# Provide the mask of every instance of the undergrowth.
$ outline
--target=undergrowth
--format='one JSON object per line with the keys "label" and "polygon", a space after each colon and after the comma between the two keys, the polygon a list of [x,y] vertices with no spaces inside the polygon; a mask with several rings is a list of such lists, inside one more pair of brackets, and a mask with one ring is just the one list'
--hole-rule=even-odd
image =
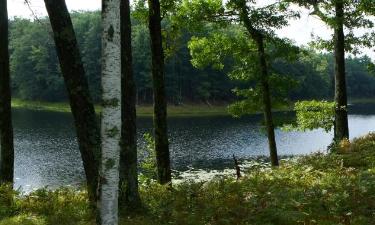
{"label": "undergrowth", "polygon": [[[343,225],[358,225],[375,224],[375,133],[354,140],[342,142],[335,153],[326,155],[319,153],[282,161],[281,166],[277,168],[263,167],[254,167],[244,172],[244,176],[238,181],[230,177],[219,178],[206,182],[187,182],[176,185],[171,189],[151,181],[141,183],[140,189],[144,207],[143,213],[137,214],[128,214],[122,211],[120,224],[125,225],[151,224],[156,225],[172,224],[181,225],[224,225],[243,224],[266,225],[300,224]],[[3,185],[0,189],[0,225],[94,225],[93,218],[88,207],[86,192],[63,188],[53,191],[42,189],[24,196],[8,187]]]}

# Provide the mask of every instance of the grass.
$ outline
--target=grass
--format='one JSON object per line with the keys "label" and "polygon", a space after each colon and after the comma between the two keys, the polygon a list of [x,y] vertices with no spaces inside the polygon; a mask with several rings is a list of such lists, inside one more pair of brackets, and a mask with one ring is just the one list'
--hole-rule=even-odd
{"label": "grass", "polygon": [[353,99],[349,99],[348,103],[349,102],[351,104],[373,104],[375,103],[375,99],[373,98],[355,98]]}
{"label": "grass", "polygon": [[[216,105],[210,106],[203,104],[188,104],[190,105],[174,106],[168,106],[168,115],[173,117],[196,116],[215,116],[228,115],[226,106],[224,105]],[[138,106],[137,109],[137,115],[142,116],[152,116],[153,114],[153,107],[151,106]]]}
{"label": "grass", "polygon": [[12,99],[12,107],[15,108],[27,109],[34,110],[53,111],[56,112],[70,112],[70,107],[68,103],[62,102],[50,103],[52,102],[33,101],[29,101],[17,99]]}
{"label": "grass", "polygon": [[[169,116],[175,117],[194,116],[201,116],[228,115],[227,110],[225,105],[216,105],[210,106],[203,104],[187,104],[189,105],[175,106],[168,106],[168,112]],[[12,99],[12,107],[15,108],[38,110],[58,112],[70,112],[70,107],[68,103],[64,102],[52,103],[53,102],[28,101],[17,99]],[[153,114],[153,109],[152,105],[142,105],[137,107],[137,116],[151,117]],[[100,105],[95,105],[96,111],[100,112],[101,108]]]}
{"label": "grass", "polygon": [[[174,117],[213,116],[218,116],[229,115],[225,104],[218,105],[196,104],[187,104],[179,106],[169,105],[168,108],[168,114],[170,117]],[[59,112],[64,112],[66,113],[71,112],[69,104],[66,102],[54,102],[32,101],[17,99],[12,99],[12,107],[15,108],[37,110]],[[152,105],[138,105],[137,108],[137,115],[141,117],[151,117],[153,114],[153,109]],[[350,102],[352,104],[364,104],[375,103],[375,99],[351,99]],[[291,102],[290,105],[279,108],[274,111],[292,111],[294,106]],[[97,112],[101,112],[101,106],[97,104],[95,108]]]}
{"label": "grass", "polygon": [[[171,189],[151,181],[141,183],[140,188],[144,209],[138,214],[121,213],[120,225],[162,225],[166,224],[187,225],[250,225],[292,225],[296,224],[315,225],[358,225],[375,224],[375,133],[351,141],[342,141],[335,154],[326,155],[319,153],[290,159],[282,161],[280,168],[272,168],[266,165],[255,164],[245,172],[239,181],[230,176],[217,178],[206,182],[187,181],[175,186]],[[38,190],[25,196],[20,195],[9,187],[3,186],[0,189],[0,225],[94,225],[94,220],[88,207],[86,192],[63,188],[56,191]]]}

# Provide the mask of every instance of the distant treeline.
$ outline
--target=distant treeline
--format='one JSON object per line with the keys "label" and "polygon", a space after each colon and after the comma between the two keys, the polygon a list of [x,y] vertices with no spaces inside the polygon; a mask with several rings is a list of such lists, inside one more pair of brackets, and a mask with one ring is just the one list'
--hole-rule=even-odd
{"label": "distant treeline", "polygon": [[[67,100],[65,88],[61,75],[49,24],[46,18],[33,21],[27,19],[15,18],[10,23],[10,36],[11,68],[13,96],[19,98],[27,100],[56,101],[63,101]],[[224,70],[218,71],[212,68],[201,70],[194,68],[191,64],[188,43],[193,34],[184,31],[180,38],[174,43],[175,47],[173,52],[169,54],[166,60],[166,70],[167,92],[169,102],[176,104],[187,102],[223,102],[233,100],[232,88],[240,86],[249,86],[229,79]],[[302,54],[298,61],[290,63],[279,61],[274,62],[272,66],[278,73],[293,77],[296,81],[295,88],[289,94],[290,99],[330,98],[333,94],[333,56],[328,54],[317,54],[312,51],[308,54]],[[100,12],[74,12],[72,17],[92,95],[95,101],[100,101],[100,59],[101,51]],[[152,103],[151,62],[149,43],[149,32],[146,24],[133,19],[133,41],[134,67],[137,86],[137,103]],[[375,77],[371,76],[367,69],[370,58],[364,57],[360,58],[351,58],[347,60],[348,91],[349,97],[375,97]]]}

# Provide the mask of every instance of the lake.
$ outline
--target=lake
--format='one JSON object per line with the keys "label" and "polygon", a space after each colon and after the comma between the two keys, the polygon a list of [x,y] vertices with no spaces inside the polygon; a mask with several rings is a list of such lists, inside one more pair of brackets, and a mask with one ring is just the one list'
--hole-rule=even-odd
{"label": "lake", "polygon": [[[25,191],[46,186],[53,187],[64,185],[78,185],[84,183],[84,173],[76,141],[71,114],[63,113],[17,109],[13,113],[15,140],[15,187],[21,187]],[[177,170],[185,170],[191,167],[205,169],[221,169],[225,167],[232,167],[232,154],[241,159],[245,159],[268,154],[268,148],[266,135],[262,130],[261,121],[262,115],[256,115],[237,119],[226,116],[169,118],[172,167]],[[321,130],[317,130],[306,132],[284,132],[277,128],[276,133],[279,155],[297,155],[320,151],[324,152],[332,139],[332,134],[328,134]],[[349,126],[351,138],[363,135],[375,129],[375,105],[357,105],[350,108]],[[139,118],[138,123],[140,149],[145,145],[141,134],[152,131],[152,118]],[[290,115],[290,113],[278,113],[279,116]]]}

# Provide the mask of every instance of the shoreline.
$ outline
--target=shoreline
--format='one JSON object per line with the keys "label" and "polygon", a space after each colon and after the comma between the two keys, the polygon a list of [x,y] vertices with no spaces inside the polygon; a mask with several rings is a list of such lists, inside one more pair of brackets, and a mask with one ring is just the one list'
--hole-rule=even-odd
{"label": "shoreline", "polygon": [[[189,117],[198,116],[196,117],[205,116],[227,116],[231,115],[227,111],[227,105],[223,104],[210,106],[205,104],[185,104],[180,106],[168,105],[168,116],[173,117]],[[70,108],[69,103],[65,102],[55,102],[28,101],[17,99],[12,99],[12,109],[22,109],[35,110],[55,112],[67,113],[71,112]],[[153,105],[137,105],[137,116],[142,117],[152,117],[153,113]],[[96,113],[99,113],[101,110],[101,106],[97,104],[95,106]]]}
{"label": "shoreline", "polygon": [[[231,116],[227,110],[228,103],[224,104],[209,105],[205,104],[193,103],[189,103],[178,106],[172,105],[168,105],[168,117],[193,117],[216,116]],[[12,109],[23,109],[40,111],[44,111],[66,113],[71,113],[70,107],[68,102],[51,102],[35,101],[31,101],[16,99],[12,99]],[[153,117],[153,105],[137,105],[137,117]],[[366,99],[349,99],[348,103],[349,105],[362,104],[375,104],[375,99],[368,98]],[[290,106],[286,106],[281,109],[275,109],[274,112],[278,112],[293,111],[293,104],[290,104]],[[100,113],[101,107],[99,104],[95,104],[96,113]],[[262,112],[255,113],[252,114],[257,114]]]}

